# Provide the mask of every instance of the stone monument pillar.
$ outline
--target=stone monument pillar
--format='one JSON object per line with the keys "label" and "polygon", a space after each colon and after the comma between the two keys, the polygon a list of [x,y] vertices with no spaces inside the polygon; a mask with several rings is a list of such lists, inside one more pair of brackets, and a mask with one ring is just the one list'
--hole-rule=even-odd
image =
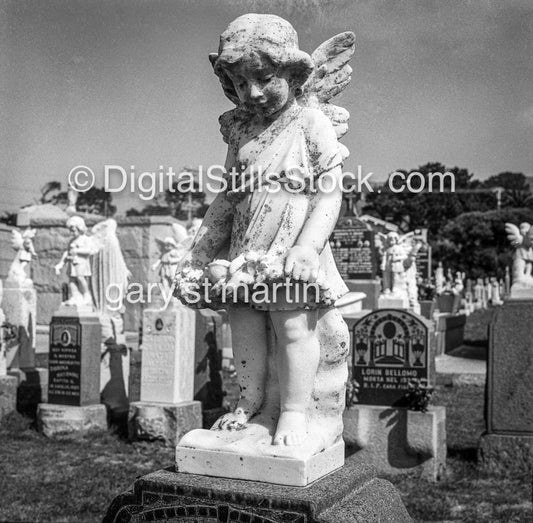
{"label": "stone monument pillar", "polygon": [[101,346],[101,327],[98,314],[88,307],[78,307],[74,306],[62,306],[51,318],[50,333],[48,403],[39,404],[37,414],[38,429],[48,437],[75,432],[85,432],[92,429],[107,429],[107,415],[105,406],[100,403],[100,368]]}
{"label": "stone monument pillar", "polygon": [[196,312],[174,301],[166,308],[153,308],[145,310],[143,316],[143,333],[140,401],[131,403],[129,413],[129,436],[135,439],[162,440],[169,445],[175,445],[186,432],[202,426],[202,415],[201,402],[193,400],[194,393]]}
{"label": "stone monument pillar", "polygon": [[507,299],[502,306],[496,309],[490,325],[487,382],[485,402],[486,424],[486,432],[482,435],[479,448],[479,459],[485,471],[514,474],[521,473],[531,474],[533,470],[533,327],[531,319],[533,315],[533,296],[529,299]]}

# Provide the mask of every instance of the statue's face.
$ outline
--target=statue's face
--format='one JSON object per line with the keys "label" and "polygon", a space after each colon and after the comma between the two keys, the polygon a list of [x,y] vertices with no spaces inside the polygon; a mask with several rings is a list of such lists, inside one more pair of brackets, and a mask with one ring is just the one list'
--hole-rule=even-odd
{"label": "statue's face", "polygon": [[398,236],[394,233],[390,233],[388,236],[388,240],[390,245],[393,246],[397,245],[399,241],[399,240]]}
{"label": "statue's face", "polygon": [[527,234],[530,228],[530,225],[527,223],[521,223],[519,229],[521,234],[524,236]]}
{"label": "statue's face", "polygon": [[239,99],[249,111],[261,117],[269,117],[284,108],[292,97],[291,91],[288,80],[278,69],[255,53],[251,53],[232,68],[228,74],[234,85],[235,90]]}
{"label": "statue's face", "polygon": [[76,237],[80,236],[81,232],[80,231],[75,225],[71,225],[70,227],[69,225],[69,230],[72,236],[76,238]]}

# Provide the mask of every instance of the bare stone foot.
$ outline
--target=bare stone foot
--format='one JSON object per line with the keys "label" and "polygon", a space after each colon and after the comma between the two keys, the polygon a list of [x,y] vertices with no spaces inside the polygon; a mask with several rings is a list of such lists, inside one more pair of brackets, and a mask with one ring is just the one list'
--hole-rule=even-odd
{"label": "bare stone foot", "polygon": [[286,411],[281,413],[279,418],[275,435],[273,441],[273,445],[281,445],[292,446],[301,444],[307,437],[305,413],[294,411]]}
{"label": "bare stone foot", "polygon": [[237,407],[234,412],[226,414],[219,418],[215,423],[212,428],[212,430],[241,430],[245,428],[250,416],[243,408]]}

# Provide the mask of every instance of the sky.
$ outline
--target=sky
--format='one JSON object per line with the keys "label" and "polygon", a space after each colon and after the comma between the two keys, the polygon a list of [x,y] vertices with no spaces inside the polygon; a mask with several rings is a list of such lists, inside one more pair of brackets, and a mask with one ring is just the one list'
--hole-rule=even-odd
{"label": "sky", "polygon": [[[373,173],[372,181],[384,180],[389,172],[399,169],[413,169],[430,161],[467,168],[481,179],[506,170],[533,174],[533,3],[529,0],[372,1],[316,0],[299,1],[131,0],[15,0],[0,3],[0,100],[3,118],[0,127],[0,214],[36,201],[45,182],[57,180],[66,188],[68,174],[76,165],[88,165],[96,174],[96,186],[102,186],[104,165],[122,165],[128,174],[154,170],[223,164],[226,149],[219,132],[218,115],[232,108],[210,66],[208,54],[217,50],[219,35],[235,17],[248,12],[276,13],[290,21],[299,34],[300,48],[310,53],[322,42],[341,31],[352,30],[357,35],[351,83],[334,102],[350,111],[350,131],[342,140],[351,152],[344,169]],[[127,190],[112,194],[120,212],[146,204],[138,195]]]}

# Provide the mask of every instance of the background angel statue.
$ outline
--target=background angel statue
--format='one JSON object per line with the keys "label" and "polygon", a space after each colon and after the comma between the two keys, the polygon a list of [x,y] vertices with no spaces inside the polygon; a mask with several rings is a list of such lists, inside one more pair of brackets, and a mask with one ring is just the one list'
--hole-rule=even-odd
{"label": "background angel statue", "polygon": [[397,232],[390,232],[386,235],[379,233],[379,239],[378,246],[380,247],[382,258],[381,266],[382,272],[382,294],[387,297],[396,298],[407,299],[410,309],[419,312],[416,272],[416,256],[422,245],[420,241],[415,241],[413,232],[408,233],[400,236]]}
{"label": "background angel statue", "polygon": [[114,313],[122,307],[122,302],[125,295],[129,273],[122,254],[116,233],[117,224],[115,220],[109,219],[94,225],[89,236],[83,217],[73,216],[68,219],[66,224],[72,236],[67,249],[63,254],[61,260],[55,267],[56,274],[60,274],[62,269],[66,266],[69,279],[69,298],[62,305],[94,308],[101,313]]}
{"label": "background angel statue", "polygon": [[532,273],[533,263],[533,229],[529,223],[524,222],[518,227],[511,223],[505,223],[505,230],[508,238],[515,249],[513,257],[513,283],[511,289],[511,293],[519,288],[533,288],[533,277]]}
{"label": "background angel statue", "polygon": [[20,232],[17,228],[12,230],[12,246],[17,252],[8,272],[7,280],[15,282],[22,286],[23,285],[32,284],[29,271],[29,266],[33,258],[37,257],[33,244],[33,239],[36,233],[36,229],[27,228],[24,232]]}
{"label": "background angel statue", "polygon": [[91,269],[89,257],[94,251],[94,247],[91,240],[87,234],[87,229],[84,219],[78,216],[73,216],[67,220],[66,225],[72,237],[70,241],[67,249],[63,254],[60,261],[54,267],[56,275],[59,275],[66,265],[69,279],[68,283],[69,289],[69,298],[61,305],[72,306],[83,306],[92,308],[93,302],[90,290],[89,280],[91,275]]}
{"label": "background angel statue", "polygon": [[160,257],[151,267],[152,272],[158,270],[159,279],[163,287],[163,291],[167,296],[170,291],[178,266],[179,262],[186,252],[186,243],[189,238],[189,234],[186,228],[180,224],[174,223],[172,227],[173,236],[167,236],[162,240],[156,239],[161,253]]}

